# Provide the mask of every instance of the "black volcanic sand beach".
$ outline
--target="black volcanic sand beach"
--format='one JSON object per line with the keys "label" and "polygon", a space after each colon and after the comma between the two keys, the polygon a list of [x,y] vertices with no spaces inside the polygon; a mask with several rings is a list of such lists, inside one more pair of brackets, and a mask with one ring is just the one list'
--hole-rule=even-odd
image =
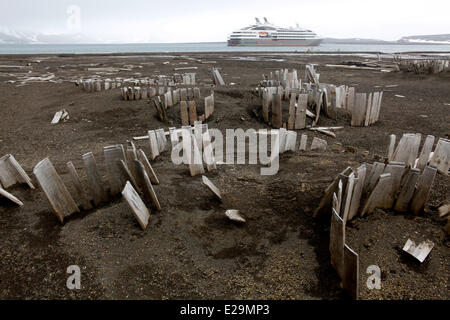
{"label": "black volcanic sand beach", "polygon": [[[330,147],[326,152],[289,152],[281,155],[279,172],[273,176],[260,176],[260,165],[219,165],[217,170],[206,174],[222,192],[223,202],[217,201],[201,182],[201,176],[191,177],[187,165],[173,165],[168,151],[151,163],[161,183],[154,187],[163,208],[160,213],[152,209],[150,221],[146,231],[141,230],[129,207],[120,197],[96,210],[75,214],[61,226],[41,190],[17,186],[8,190],[25,203],[21,209],[0,198],[0,299],[349,299],[340,284],[340,279],[330,264],[329,243],[329,217],[317,221],[311,217],[325,189],[337,174],[348,166],[355,167],[386,155],[390,134],[419,133],[447,138],[450,133],[450,73],[435,75],[419,75],[368,70],[350,70],[325,67],[326,63],[339,63],[345,60],[362,61],[362,57],[344,56],[218,53],[214,54],[127,55],[62,55],[0,56],[0,156],[12,153],[37,185],[32,169],[42,158],[49,157],[71,191],[66,163],[72,160],[84,183],[86,179],[81,155],[90,151],[94,153],[105,184],[107,180],[102,147],[120,143],[146,134],[146,130],[169,127],[157,119],[155,109],[146,101],[122,101],[119,89],[93,93],[87,93],[70,81],[95,76],[88,67],[115,67],[124,69],[101,77],[153,77],[159,74],[172,75],[175,67],[197,66],[197,83],[205,97],[211,90],[210,66],[220,67],[227,86],[215,89],[215,113],[208,123],[209,128],[267,128],[252,112],[262,104],[252,92],[264,74],[281,68],[297,69],[303,79],[306,63],[316,63],[321,82],[354,86],[358,92],[380,89],[384,91],[380,121],[371,127],[350,128],[350,115],[341,113],[336,121],[321,117],[318,125],[346,126],[335,138],[305,130],[298,131],[308,134],[309,145],[314,136],[327,140]],[[360,255],[360,295],[362,299],[447,299],[450,261],[449,239],[443,231],[446,220],[438,218],[437,207],[450,198],[449,177],[438,173],[425,212],[417,216],[378,210],[363,218],[356,218],[347,226],[347,243]],[[428,239],[434,242],[435,247],[422,265],[401,251],[408,237],[417,242]],[[377,264],[382,270],[381,290],[368,290],[366,268]],[[68,265],[78,265],[81,269],[81,290],[69,290],[66,286]],[[235,224],[223,217],[226,209],[238,209],[248,221],[242,225]],[[68,122],[50,125],[53,115],[64,107],[71,115]],[[20,83],[20,77],[40,76],[54,72],[53,81]],[[332,151],[333,142],[343,143],[343,151]],[[136,142],[148,154],[148,140]]]}

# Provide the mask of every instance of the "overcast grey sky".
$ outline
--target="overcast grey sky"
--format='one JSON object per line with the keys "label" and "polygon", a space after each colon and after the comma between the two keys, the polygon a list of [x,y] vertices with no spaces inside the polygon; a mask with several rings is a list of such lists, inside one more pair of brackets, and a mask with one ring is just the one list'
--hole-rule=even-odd
{"label": "overcast grey sky", "polygon": [[[316,32],[321,36],[342,38],[349,37],[372,38],[388,40],[395,40],[408,35],[450,33],[450,0],[401,0],[376,0],[368,1],[346,0],[284,0],[280,1],[272,0],[224,0],[220,1],[210,0],[172,1],[136,0],[0,0],[0,27],[49,33],[68,33],[79,32],[103,41],[141,42],[181,42],[226,41],[227,36],[231,31],[248,25],[254,22],[254,17],[266,17],[273,23],[283,26],[293,26],[297,23]],[[76,28],[73,17],[74,11],[67,12],[71,5],[80,7],[80,29]]]}

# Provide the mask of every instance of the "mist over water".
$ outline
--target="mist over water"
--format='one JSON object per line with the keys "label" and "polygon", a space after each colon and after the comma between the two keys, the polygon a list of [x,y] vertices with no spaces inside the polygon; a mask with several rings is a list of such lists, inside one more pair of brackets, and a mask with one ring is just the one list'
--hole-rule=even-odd
{"label": "mist over water", "polygon": [[387,53],[406,52],[450,52],[450,45],[384,45],[338,44],[323,44],[313,47],[228,47],[226,42],[205,42],[201,43],[159,43],[113,44],[0,44],[0,54],[72,54],[113,53],[158,53],[201,52],[275,52],[305,52],[309,51],[316,52],[383,52]]}

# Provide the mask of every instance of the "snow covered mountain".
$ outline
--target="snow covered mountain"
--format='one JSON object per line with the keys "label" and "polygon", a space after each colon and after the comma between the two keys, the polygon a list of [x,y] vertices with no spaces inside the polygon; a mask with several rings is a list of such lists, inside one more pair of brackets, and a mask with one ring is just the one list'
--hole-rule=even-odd
{"label": "snow covered mountain", "polygon": [[56,44],[69,43],[94,43],[98,42],[97,40],[89,37],[81,33],[65,34],[46,34],[37,32],[25,31],[14,30],[4,27],[0,27],[0,44],[21,44],[44,43]]}
{"label": "snow covered mountain", "polygon": [[420,44],[450,44],[450,34],[439,34],[437,35],[419,35],[413,36],[403,37],[397,42],[401,43]]}

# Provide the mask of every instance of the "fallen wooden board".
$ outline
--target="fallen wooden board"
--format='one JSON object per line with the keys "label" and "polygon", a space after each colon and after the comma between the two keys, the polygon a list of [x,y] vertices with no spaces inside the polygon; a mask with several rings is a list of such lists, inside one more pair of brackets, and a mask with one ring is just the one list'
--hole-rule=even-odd
{"label": "fallen wooden board", "polygon": [[311,145],[311,151],[316,150],[326,150],[327,148],[327,141],[316,137],[314,137],[314,138]]}
{"label": "fallen wooden board", "polygon": [[225,213],[225,214],[230,220],[241,223],[245,223],[246,221],[240,214],[238,210],[227,210]]}
{"label": "fallen wooden board", "polygon": [[45,158],[34,167],[33,172],[38,182],[51,205],[57,217],[61,223],[64,223],[64,219],[74,213],[80,210],[72,198],[65,185],[53,166],[49,158]]}
{"label": "fallen wooden board", "polygon": [[157,196],[154,190],[151,182],[148,175],[147,174],[144,164],[138,160],[134,160],[134,165],[136,169],[136,180],[139,187],[147,198],[152,201],[153,204],[158,211],[161,211],[161,206]]}
{"label": "fallen wooden board", "polygon": [[416,243],[409,239],[408,239],[403,248],[403,252],[404,251],[408,253],[414,257],[422,263],[429,254],[433,248],[434,247],[434,243],[429,240],[423,242],[418,245],[414,244]]}
{"label": "fallen wooden board", "polygon": [[220,200],[222,200],[221,194],[219,189],[205,176],[202,176],[202,183],[206,186],[207,186],[210,191]]}
{"label": "fallen wooden board", "polygon": [[150,214],[147,208],[142,200],[138,194],[129,181],[128,180],[122,192],[122,194],[128,204],[142,229],[145,230],[148,224],[149,218],[150,218]]}

